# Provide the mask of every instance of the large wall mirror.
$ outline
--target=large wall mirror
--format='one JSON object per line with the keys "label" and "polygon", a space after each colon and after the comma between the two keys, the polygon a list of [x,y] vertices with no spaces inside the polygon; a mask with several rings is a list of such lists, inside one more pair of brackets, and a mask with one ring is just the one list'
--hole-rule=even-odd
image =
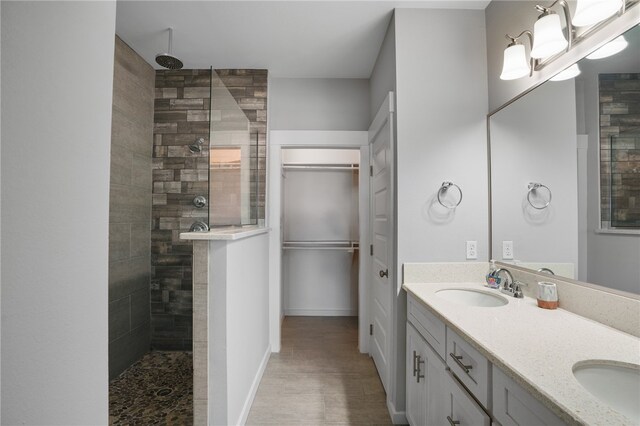
{"label": "large wall mirror", "polygon": [[598,59],[585,58],[577,63],[581,73],[576,77],[561,81],[548,81],[489,116],[491,162],[492,240],[492,258],[534,269],[549,268],[557,275],[638,294],[640,288],[640,26],[635,26],[623,35],[628,44],[625,49],[609,57]]}

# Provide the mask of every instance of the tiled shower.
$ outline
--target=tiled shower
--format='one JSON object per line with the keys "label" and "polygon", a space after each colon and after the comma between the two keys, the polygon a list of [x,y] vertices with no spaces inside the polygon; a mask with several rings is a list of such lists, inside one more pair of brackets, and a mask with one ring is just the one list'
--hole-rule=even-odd
{"label": "tiled shower", "polygon": [[[120,39],[116,37],[111,157],[109,279],[109,376],[120,383],[130,367],[150,351],[179,351],[189,354],[192,350],[192,242],[180,240],[180,233],[189,231],[194,223],[202,222],[209,227],[263,223],[265,216],[265,187],[267,120],[267,70],[155,70]],[[195,197],[204,197],[204,205],[195,202]]]}

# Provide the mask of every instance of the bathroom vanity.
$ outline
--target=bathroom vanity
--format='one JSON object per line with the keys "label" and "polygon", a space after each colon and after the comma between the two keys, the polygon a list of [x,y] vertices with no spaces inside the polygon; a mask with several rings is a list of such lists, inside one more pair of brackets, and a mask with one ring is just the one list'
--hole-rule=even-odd
{"label": "bathroom vanity", "polygon": [[[403,287],[407,293],[406,387],[407,397],[406,414],[411,425],[447,424],[452,425],[526,425],[595,424],[618,425],[636,424],[640,418],[637,402],[640,390],[637,386],[618,395],[603,396],[583,381],[579,370],[594,369],[628,372],[632,385],[638,376],[640,361],[640,340],[636,337],[563,309],[549,310],[538,308],[535,299],[527,296],[518,299],[483,286],[483,269],[487,263],[467,264],[405,264],[405,282]],[[628,303],[628,318],[639,318],[640,300]],[[615,387],[623,388],[626,377]],[[516,273],[516,279],[522,280],[523,276]]]}

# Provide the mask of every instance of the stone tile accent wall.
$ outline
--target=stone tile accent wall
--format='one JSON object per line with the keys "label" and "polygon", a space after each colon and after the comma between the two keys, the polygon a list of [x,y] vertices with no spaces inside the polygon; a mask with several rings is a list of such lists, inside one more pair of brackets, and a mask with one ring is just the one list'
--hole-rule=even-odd
{"label": "stone tile accent wall", "polygon": [[[179,234],[188,230],[193,223],[199,220],[208,221],[208,208],[198,209],[191,204],[196,195],[209,195],[208,177],[209,173],[208,145],[210,138],[210,118],[213,126],[223,123],[225,118],[221,111],[211,111],[211,70],[156,70],[153,169],[153,226],[151,235],[152,257],[151,307],[152,347],[156,349],[173,350],[192,350],[193,323],[192,242],[180,240]],[[261,182],[259,195],[255,199],[254,217],[264,219],[264,190],[266,159],[266,122],[267,70],[215,70],[220,79],[214,79],[214,84],[224,84],[250,121],[250,129],[260,144],[252,153],[253,168],[261,167],[261,173],[255,172],[252,176],[253,181]],[[199,137],[205,138],[202,153],[192,154],[187,147]]]}
{"label": "stone tile accent wall", "polygon": [[149,299],[150,263],[152,132],[154,84],[155,74],[153,68],[116,36],[113,94],[111,156],[110,195],[109,268],[109,374],[112,379],[140,358],[150,348],[150,308]]}
{"label": "stone tile accent wall", "polygon": [[640,228],[640,73],[630,74],[599,74],[600,103],[601,214],[604,227],[627,227]]}
{"label": "stone tile accent wall", "polygon": [[[179,234],[188,230],[193,223],[200,220],[208,222],[207,208],[198,209],[191,203],[194,197],[199,195],[208,196],[208,157],[210,90],[211,70],[161,70],[156,72],[153,154],[153,226],[151,235],[152,261],[151,307],[152,345],[153,349],[176,350],[192,350],[192,242],[180,240]],[[199,138],[205,138],[201,153],[191,153],[187,146]]]}

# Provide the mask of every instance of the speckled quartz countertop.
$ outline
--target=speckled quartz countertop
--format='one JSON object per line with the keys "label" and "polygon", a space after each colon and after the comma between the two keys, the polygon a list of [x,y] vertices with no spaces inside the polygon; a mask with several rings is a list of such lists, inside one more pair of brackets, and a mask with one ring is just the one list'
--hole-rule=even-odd
{"label": "speckled quartz countertop", "polygon": [[467,340],[492,362],[565,421],[571,424],[602,425],[623,425],[636,424],[632,420],[613,410],[586,391],[573,376],[572,369],[576,363],[589,360],[603,360],[640,365],[640,339],[562,309],[548,310],[538,308],[536,300],[531,298],[517,299],[507,295],[502,295],[509,303],[499,307],[472,307],[450,302],[436,295],[436,291],[448,288],[469,288],[500,294],[497,290],[491,290],[478,283],[404,283],[403,288],[412,294],[451,328]]}
{"label": "speckled quartz countertop", "polygon": [[270,228],[259,226],[234,226],[217,228],[213,228],[209,231],[205,232],[186,232],[180,234],[180,238],[184,240],[237,240],[269,232]]}

